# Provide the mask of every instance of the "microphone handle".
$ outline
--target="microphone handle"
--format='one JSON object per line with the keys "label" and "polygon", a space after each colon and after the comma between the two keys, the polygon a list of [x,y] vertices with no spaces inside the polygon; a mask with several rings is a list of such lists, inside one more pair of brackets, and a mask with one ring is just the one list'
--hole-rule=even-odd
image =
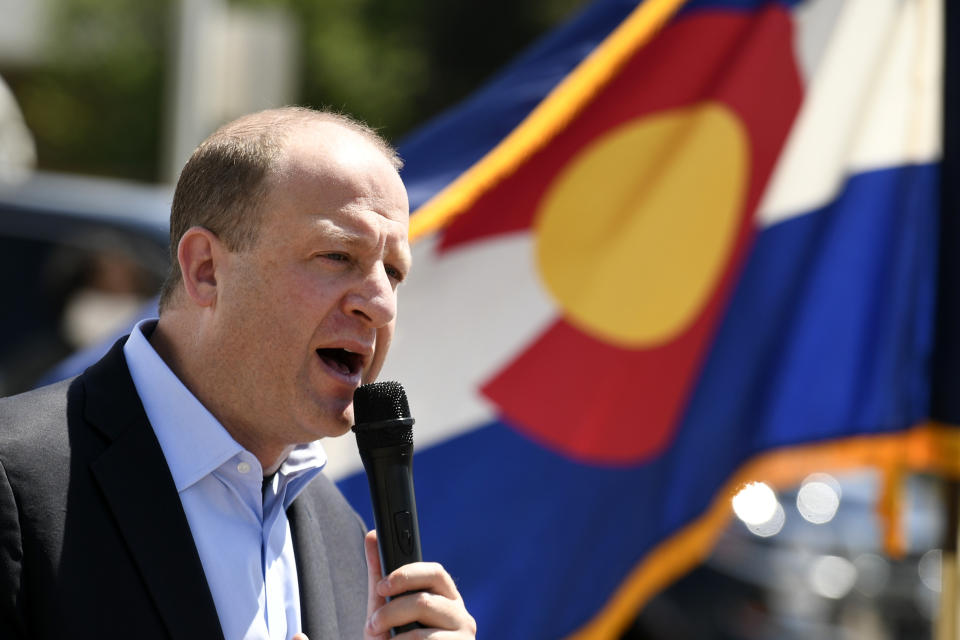
{"label": "microphone handle", "polygon": [[[395,446],[379,447],[360,452],[370,487],[382,572],[384,576],[403,565],[422,560],[419,530],[413,484],[412,466],[413,444],[404,444]],[[417,622],[392,629],[391,637],[399,633],[424,627]]]}

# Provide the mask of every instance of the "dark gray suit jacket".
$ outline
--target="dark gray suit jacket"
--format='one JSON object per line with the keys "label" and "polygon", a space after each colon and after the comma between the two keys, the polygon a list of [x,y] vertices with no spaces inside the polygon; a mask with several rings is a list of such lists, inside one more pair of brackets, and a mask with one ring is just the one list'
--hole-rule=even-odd
{"label": "dark gray suit jacket", "polygon": [[[77,378],[0,401],[0,638],[62,638],[215,640],[223,637],[209,588],[172,477],[128,372],[120,340],[104,358]],[[329,479],[319,475],[288,509],[297,562],[304,632],[313,640],[361,639],[366,607],[366,576],[362,523]]]}

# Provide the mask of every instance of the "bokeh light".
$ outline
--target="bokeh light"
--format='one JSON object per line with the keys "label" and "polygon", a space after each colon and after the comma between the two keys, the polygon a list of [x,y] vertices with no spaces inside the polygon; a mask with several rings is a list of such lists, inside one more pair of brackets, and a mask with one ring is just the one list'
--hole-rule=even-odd
{"label": "bokeh light", "polygon": [[753,482],[745,485],[732,499],[732,505],[735,513],[746,525],[755,525],[765,523],[774,517],[778,504],[776,496],[772,489],[766,484],[762,482]]}
{"label": "bokeh light", "polygon": [[818,557],[811,566],[808,575],[809,586],[817,594],[830,599],[840,599],[847,595],[854,586],[857,580],[858,571],[854,564],[845,558],[832,555]]}
{"label": "bokeh light", "polygon": [[780,533],[785,523],[786,515],[773,490],[766,484],[762,482],[747,483],[733,498],[732,505],[735,513],[753,534],[763,537],[767,537]]}
{"label": "bokeh light", "polygon": [[797,495],[797,508],[803,518],[808,521],[815,524],[823,524],[829,522],[835,516],[840,503],[841,494],[839,484],[833,477],[823,473],[809,475],[804,481]]}
{"label": "bokeh light", "polygon": [[770,519],[760,523],[747,525],[748,530],[754,534],[761,537],[769,537],[777,534],[783,529],[786,519],[785,513],[781,504],[777,501],[774,512]]}
{"label": "bokeh light", "polygon": [[919,576],[923,584],[931,591],[939,593],[941,589],[942,565],[942,552],[938,549],[932,549],[923,554],[918,564],[918,568]]}

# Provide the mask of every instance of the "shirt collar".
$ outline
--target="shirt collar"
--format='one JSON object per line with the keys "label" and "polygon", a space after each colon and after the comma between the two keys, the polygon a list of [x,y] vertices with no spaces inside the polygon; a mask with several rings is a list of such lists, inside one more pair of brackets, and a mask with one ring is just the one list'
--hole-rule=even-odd
{"label": "shirt collar", "polygon": [[[187,388],[154,350],[146,337],[156,327],[156,319],[142,320],[135,326],[124,346],[124,353],[133,382],[165,456],[178,491],[183,491],[237,455],[245,450]],[[301,489],[326,463],[326,455],[319,440],[295,448],[278,470],[281,475],[290,478],[303,476]]]}
{"label": "shirt collar", "polygon": [[307,444],[298,446],[291,452],[278,470],[280,478],[279,487],[283,488],[282,492],[284,509],[288,508],[292,502],[322,468],[326,464],[327,456],[319,440]]}

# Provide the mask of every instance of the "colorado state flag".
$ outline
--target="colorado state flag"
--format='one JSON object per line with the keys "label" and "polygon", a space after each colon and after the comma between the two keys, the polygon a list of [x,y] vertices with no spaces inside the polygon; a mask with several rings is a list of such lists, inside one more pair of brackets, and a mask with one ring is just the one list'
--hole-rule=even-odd
{"label": "colorado state flag", "polygon": [[[424,555],[448,566],[478,622],[481,638],[615,638],[652,594],[704,558],[729,516],[729,497],[742,480],[794,483],[809,471],[860,465],[957,473],[956,462],[936,452],[958,447],[954,430],[929,423],[937,284],[943,6],[941,0],[751,1],[600,0],[525,55],[475,96],[400,146],[413,205],[415,267],[400,295],[401,321],[384,378],[404,382],[417,423],[416,479]],[[329,456],[348,499],[369,514],[366,484],[349,442]]]}

